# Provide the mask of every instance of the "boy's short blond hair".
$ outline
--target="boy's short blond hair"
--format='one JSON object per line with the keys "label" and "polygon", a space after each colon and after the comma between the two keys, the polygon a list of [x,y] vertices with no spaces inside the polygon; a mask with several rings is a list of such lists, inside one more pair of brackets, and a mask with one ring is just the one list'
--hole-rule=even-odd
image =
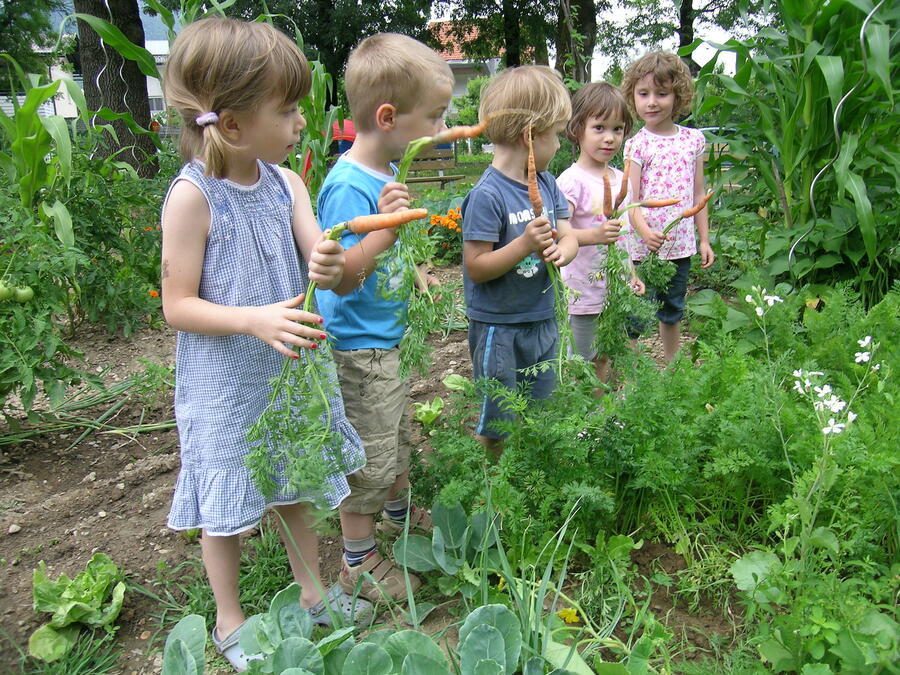
{"label": "boy's short blond hair", "polygon": [[621,87],[627,103],[632,113],[636,114],[634,103],[634,90],[638,82],[647,75],[652,75],[655,83],[659,85],[671,86],[675,98],[673,110],[673,117],[680,117],[690,113],[694,94],[694,87],[693,78],[689,69],[685,62],[676,54],[665,52],[651,52],[641,57],[626,68]]}
{"label": "boy's short blond hair", "polygon": [[423,88],[445,83],[452,88],[454,80],[450,67],[436,52],[417,40],[405,35],[393,33],[379,33],[362,40],[349,56],[345,73],[345,88],[350,109],[356,129],[363,131],[372,131],[375,127],[375,113],[379,106],[387,103],[395,106],[400,113],[410,112],[420,100]]}
{"label": "boy's short blond hair", "polygon": [[503,70],[489,82],[482,92],[478,119],[483,120],[492,115],[486,134],[493,143],[504,145],[514,145],[523,135],[531,124],[535,134],[549,131],[559,124],[567,122],[571,115],[571,97],[558,72],[546,66],[526,65]]}

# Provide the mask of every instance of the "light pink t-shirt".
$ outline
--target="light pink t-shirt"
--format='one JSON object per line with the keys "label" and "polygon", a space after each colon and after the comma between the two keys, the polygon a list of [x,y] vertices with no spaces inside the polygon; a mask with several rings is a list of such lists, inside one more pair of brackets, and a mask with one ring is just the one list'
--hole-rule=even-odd
{"label": "light pink t-shirt", "polygon": [[[606,258],[606,245],[590,245],[580,247],[576,256],[568,265],[561,268],[562,277],[569,288],[575,291],[569,305],[569,313],[577,315],[599,314],[605,306],[607,293],[605,278],[600,273],[605,272]],[[557,177],[557,183],[567,200],[575,206],[569,222],[574,229],[592,229],[607,220],[602,214],[604,191],[602,179],[574,163]],[[610,167],[612,174],[610,182],[613,199],[617,195],[621,187],[622,174],[620,170]],[[625,237],[620,237],[616,245],[625,246]],[[627,196],[622,205],[629,203]]]}
{"label": "light pink t-shirt", "polygon": [[[625,143],[625,155],[641,167],[640,191],[637,200],[676,198],[681,200],[676,206],[652,209],[643,208],[642,212],[648,226],[657,231],[661,230],[694,202],[694,182],[696,159],[705,153],[705,138],[699,130],[676,125],[676,134],[669,136],[657,135],[643,128]],[[674,259],[688,257],[697,252],[694,219],[690,217],[682,220],[669,232],[670,240],[664,243],[659,252],[662,259]],[[633,231],[630,235],[629,249],[634,260],[640,260],[647,255],[648,249],[637,232]]]}

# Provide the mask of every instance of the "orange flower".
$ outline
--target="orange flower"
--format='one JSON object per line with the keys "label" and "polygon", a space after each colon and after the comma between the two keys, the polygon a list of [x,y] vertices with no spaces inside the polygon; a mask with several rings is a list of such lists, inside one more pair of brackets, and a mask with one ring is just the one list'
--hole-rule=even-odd
{"label": "orange flower", "polygon": [[152,227],[146,227],[145,226],[144,231],[152,231],[156,228]]}
{"label": "orange flower", "polygon": [[159,292],[155,290],[150,290],[149,293],[150,296],[154,298],[160,297],[159,296]]}

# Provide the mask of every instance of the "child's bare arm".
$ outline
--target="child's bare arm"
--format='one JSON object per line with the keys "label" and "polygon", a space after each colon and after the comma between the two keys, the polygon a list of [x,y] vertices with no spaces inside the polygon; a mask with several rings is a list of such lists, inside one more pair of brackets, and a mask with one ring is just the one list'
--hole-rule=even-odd
{"label": "child's bare arm", "polygon": [[[660,232],[658,232],[649,227],[644,218],[641,207],[637,207],[629,210],[629,218],[632,225],[637,233],[651,251],[657,251],[665,241],[667,237]],[[631,195],[640,195],[640,186],[642,171],[641,165],[632,160],[630,170],[629,180],[631,187]]]}
{"label": "child's bare arm", "polygon": [[323,334],[320,330],[297,322],[321,324],[321,318],[317,315],[295,309],[302,301],[302,296],[265,306],[225,306],[212,303],[199,297],[199,288],[211,215],[206,200],[197,187],[186,181],[178,181],[171,191],[163,215],[163,232],[161,282],[164,314],[167,321],[178,330],[209,335],[247,334],[256,337],[287,356],[293,355],[291,350],[284,346],[284,342],[300,347],[311,347]]}
{"label": "child's bare arm", "polygon": [[[705,269],[711,266],[715,260],[715,254],[709,242],[709,230],[708,207],[704,206],[702,210],[693,216],[699,242],[699,250],[701,257],[701,268]],[[704,156],[700,155],[695,162],[694,189],[694,203],[699,202],[705,194]]]}
{"label": "child's bare arm", "polygon": [[338,242],[327,239],[327,232],[323,233],[316,222],[307,189],[301,178],[294,171],[284,170],[284,174],[292,188],[294,195],[294,203],[292,227],[295,240],[308,266],[310,280],[315,282],[321,289],[330,289],[337,285],[342,278],[344,263],[344,250]]}
{"label": "child's bare arm", "polygon": [[532,253],[541,253],[554,243],[552,233],[548,220],[544,215],[531,221],[521,235],[500,248],[494,249],[494,243],[485,241],[463,241],[464,260],[467,272],[474,283],[483,283],[498,278],[513,268],[519,262]]}
{"label": "child's bare arm", "polygon": [[[332,290],[339,295],[345,295],[352,292],[362,284],[375,269],[377,265],[376,260],[379,255],[393,246],[397,238],[397,229],[389,229],[369,233],[360,241],[345,251],[345,262],[342,280]],[[378,209],[379,213],[391,213],[409,207],[409,192],[405,185],[395,182],[389,182],[384,187],[379,198]]]}

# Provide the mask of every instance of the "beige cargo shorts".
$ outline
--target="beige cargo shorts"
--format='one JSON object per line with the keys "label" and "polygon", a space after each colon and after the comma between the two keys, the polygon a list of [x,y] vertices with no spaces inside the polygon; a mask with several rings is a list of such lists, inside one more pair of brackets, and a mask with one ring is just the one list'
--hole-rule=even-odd
{"label": "beige cargo shorts", "polygon": [[342,503],[340,508],[351,513],[374,514],[379,513],[395,479],[409,468],[411,433],[408,410],[409,402],[408,382],[399,376],[399,348],[388,349],[364,349],[333,352],[341,388],[347,418],[356,429],[363,442],[367,465],[347,477],[351,493]]}

